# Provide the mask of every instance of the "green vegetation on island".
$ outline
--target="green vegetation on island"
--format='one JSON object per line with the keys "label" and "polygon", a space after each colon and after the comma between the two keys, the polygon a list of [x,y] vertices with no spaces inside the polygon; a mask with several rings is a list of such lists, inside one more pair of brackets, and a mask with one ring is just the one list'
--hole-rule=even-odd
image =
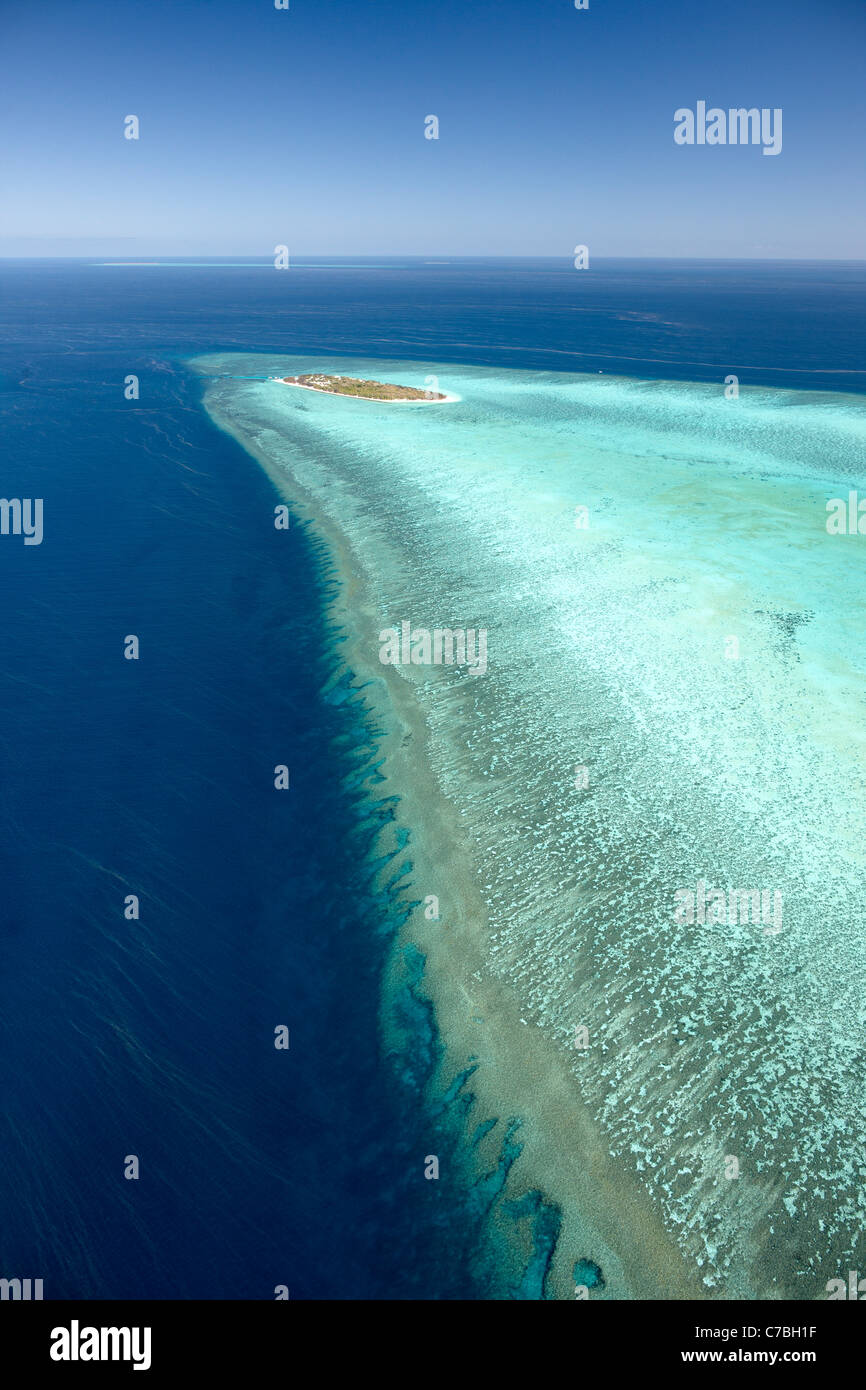
{"label": "green vegetation on island", "polygon": [[444,401],[448,397],[443,393],[369,380],[362,380],[343,376],[314,373],[282,378],[285,384],[301,386],[328,393],[382,400],[413,400]]}

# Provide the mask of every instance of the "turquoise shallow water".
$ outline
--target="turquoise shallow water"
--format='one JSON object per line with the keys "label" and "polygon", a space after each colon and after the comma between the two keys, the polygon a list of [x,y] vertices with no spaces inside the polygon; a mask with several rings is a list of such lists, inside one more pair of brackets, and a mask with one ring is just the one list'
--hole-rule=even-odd
{"label": "turquoise shallow water", "polygon": [[[555,1039],[612,1151],[637,1172],[681,1247],[714,1295],[779,1291],[811,1296],[851,1261],[862,1260],[864,943],[861,901],[866,835],[866,654],[862,643],[866,537],[827,535],[826,501],[865,486],[866,405],[856,396],[753,389],[728,402],[719,386],[371,360],[222,354],[196,363],[206,373],[333,371],[423,387],[430,372],[458,403],[414,408],[320,396],[265,381],[213,380],[205,397],[209,411],[302,489],[342,535],[365,576],[372,605],[357,620],[373,665],[386,626],[487,628],[489,668],[482,679],[454,666],[405,670],[431,732],[432,769],[458,820],[487,909],[487,970],[515,994],[527,1023]],[[710,887],[781,893],[781,931],[753,921],[680,922],[673,917],[676,892]],[[575,1026],[586,1026],[590,1046],[574,1049]],[[574,525],[579,507],[588,509],[588,529]]]}

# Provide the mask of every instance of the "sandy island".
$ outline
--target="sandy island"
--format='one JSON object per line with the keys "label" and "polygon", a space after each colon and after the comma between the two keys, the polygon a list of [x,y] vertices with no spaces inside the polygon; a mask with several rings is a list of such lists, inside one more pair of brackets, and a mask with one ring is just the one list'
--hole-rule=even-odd
{"label": "sandy island", "polygon": [[315,391],[319,393],[344,396],[355,399],[380,401],[386,403],[436,404],[459,401],[460,397],[451,393],[421,390],[417,388],[343,376],[312,373],[289,377],[276,376],[269,379],[277,383]]}

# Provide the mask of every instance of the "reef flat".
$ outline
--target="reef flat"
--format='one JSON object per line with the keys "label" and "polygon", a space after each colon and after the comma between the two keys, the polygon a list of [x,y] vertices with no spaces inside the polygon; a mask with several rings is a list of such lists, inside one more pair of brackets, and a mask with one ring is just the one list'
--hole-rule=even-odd
{"label": "reef flat", "polygon": [[[720,386],[348,359],[329,368],[417,377],[430,370],[460,399],[449,412],[390,412],[259,381],[213,380],[204,399],[212,418],[246,446],[335,547],[343,577],[348,661],[394,715],[384,770],[406,802],[417,904],[404,934],[422,952],[446,1050],[443,1085],[472,1059],[475,1117],[519,1115],[525,1149],[508,1177],[518,1198],[532,1179],[565,1213],[548,1291],[569,1297],[574,1267],[603,1269],[596,1296],[815,1297],[832,1277],[863,1264],[865,939],[861,890],[866,856],[866,652],[862,643],[866,537],[828,533],[827,502],[865,488],[866,404],[855,396],[743,388],[735,401]],[[486,632],[485,675],[456,664],[380,663],[380,632],[411,626]],[[292,371],[292,359],[224,353],[195,361],[202,374]]]}

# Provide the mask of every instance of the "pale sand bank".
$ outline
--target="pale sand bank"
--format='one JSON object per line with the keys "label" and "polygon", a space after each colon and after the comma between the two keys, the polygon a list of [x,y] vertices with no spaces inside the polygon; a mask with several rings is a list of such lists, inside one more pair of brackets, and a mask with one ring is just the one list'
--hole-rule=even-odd
{"label": "pale sand bank", "polygon": [[398,404],[405,405],[440,405],[460,401],[461,397],[455,393],[441,392],[441,399],[415,399],[397,398],[390,400],[382,398],[355,395],[351,393],[328,391],[299,382],[291,382],[275,376],[267,380],[283,386],[289,386],[298,389],[308,390],[318,394],[353,400],[362,400],[377,404],[390,405]]}

